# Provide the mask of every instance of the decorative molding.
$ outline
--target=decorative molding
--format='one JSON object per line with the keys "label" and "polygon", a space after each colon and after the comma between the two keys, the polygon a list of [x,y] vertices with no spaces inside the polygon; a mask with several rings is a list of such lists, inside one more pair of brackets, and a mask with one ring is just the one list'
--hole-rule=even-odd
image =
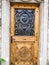
{"label": "decorative molding", "polygon": [[39,2],[45,1],[43,0],[20,0],[23,1],[27,2],[34,1],[38,3]]}
{"label": "decorative molding", "polygon": [[41,2],[45,0],[43,0],[34,0],[37,2]]}
{"label": "decorative molding", "polygon": [[23,2],[30,2],[32,0],[20,0]]}
{"label": "decorative molding", "polygon": [[6,1],[15,2],[19,2],[17,1],[21,2],[19,1],[24,2],[35,2],[39,3],[45,0],[8,0]]}

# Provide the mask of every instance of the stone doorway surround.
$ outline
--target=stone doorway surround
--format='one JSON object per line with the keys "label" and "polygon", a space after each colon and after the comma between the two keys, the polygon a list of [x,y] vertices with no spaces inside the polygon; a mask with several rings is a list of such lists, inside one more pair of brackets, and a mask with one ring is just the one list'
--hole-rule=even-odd
{"label": "stone doorway surround", "polygon": [[[38,59],[39,57],[38,65],[46,65],[47,63],[47,42],[48,44],[47,39],[47,35],[48,31],[47,33],[48,27],[48,0],[43,0],[45,1],[40,2],[40,25],[39,38],[39,55]],[[1,35],[2,39],[1,48],[2,46],[1,51],[1,57],[5,59],[6,61],[7,62],[0,64],[3,65],[10,65],[10,59],[9,61],[10,55],[10,1],[8,0],[2,0],[2,37]],[[14,1],[15,0],[13,0],[13,1]],[[17,1],[18,0],[16,0],[16,1]],[[34,2],[33,1],[33,3],[34,3]]]}

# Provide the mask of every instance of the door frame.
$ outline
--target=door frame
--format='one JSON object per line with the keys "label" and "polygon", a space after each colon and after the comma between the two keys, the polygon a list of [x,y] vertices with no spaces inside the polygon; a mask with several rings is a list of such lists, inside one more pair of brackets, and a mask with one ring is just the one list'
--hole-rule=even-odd
{"label": "door frame", "polygon": [[[10,46],[9,42],[10,44],[10,30],[9,32],[10,28],[10,2],[7,0],[2,0],[2,30],[1,35],[2,33],[1,39],[2,37],[1,48],[2,46],[1,51],[1,57],[5,59],[7,61],[4,63],[1,64],[3,65],[9,65],[9,56]],[[48,44],[47,39],[47,34],[48,26],[47,28],[48,16],[48,0],[44,0],[44,2],[41,2],[40,5],[40,30],[39,43],[39,62],[38,60],[39,64],[40,65],[46,65],[47,63],[47,42]],[[5,13],[5,14],[4,15],[4,13]],[[45,43],[46,43],[46,44],[45,45]]]}

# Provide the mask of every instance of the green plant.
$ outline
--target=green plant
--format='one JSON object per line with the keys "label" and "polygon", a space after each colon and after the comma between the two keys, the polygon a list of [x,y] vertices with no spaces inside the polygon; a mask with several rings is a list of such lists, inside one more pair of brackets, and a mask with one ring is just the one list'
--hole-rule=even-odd
{"label": "green plant", "polygon": [[0,62],[5,62],[6,60],[2,58],[0,58]]}
{"label": "green plant", "polygon": [[49,65],[49,61],[48,64]]}

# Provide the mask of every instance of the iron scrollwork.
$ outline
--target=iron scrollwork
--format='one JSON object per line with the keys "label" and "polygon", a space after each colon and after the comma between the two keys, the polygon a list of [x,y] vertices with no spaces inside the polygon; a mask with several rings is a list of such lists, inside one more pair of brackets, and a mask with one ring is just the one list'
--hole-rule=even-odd
{"label": "iron scrollwork", "polygon": [[15,35],[24,35],[29,36],[34,35],[34,8],[33,10],[21,9],[15,9]]}

